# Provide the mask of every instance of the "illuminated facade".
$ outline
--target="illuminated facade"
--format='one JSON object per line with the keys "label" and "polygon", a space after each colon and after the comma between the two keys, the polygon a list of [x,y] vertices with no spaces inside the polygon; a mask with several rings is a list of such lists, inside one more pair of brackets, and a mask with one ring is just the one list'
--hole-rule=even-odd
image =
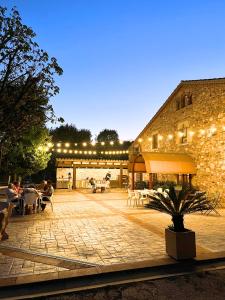
{"label": "illuminated facade", "polygon": [[[162,180],[180,180],[184,181],[187,176],[191,177],[192,184],[202,190],[206,191],[210,194],[220,192],[224,202],[225,180],[225,78],[213,79],[182,81],[173,92],[155,115],[135,140],[130,148],[131,154],[139,155],[137,154],[151,155],[151,153],[158,153],[159,159],[154,161],[155,165],[153,163],[154,158],[149,158],[147,170],[147,174],[143,174],[145,181],[151,175],[149,180],[153,179]],[[167,168],[174,166],[175,169],[179,167],[182,169],[187,163],[191,164],[190,159],[192,159],[193,163],[190,173],[180,171],[170,172]],[[182,154],[184,158],[179,166],[179,158],[177,163],[171,162],[177,154]],[[165,172],[161,171],[157,172],[164,164]],[[162,155],[165,153],[169,155],[169,159]],[[151,167],[153,168],[151,173]]]}
{"label": "illuminated facade", "polygon": [[111,174],[111,187],[118,187],[122,188],[126,186],[128,174],[127,167],[128,169],[128,147],[131,143],[119,141],[120,142],[107,141],[105,142],[95,143],[93,142],[89,143],[85,142],[81,143],[57,142],[53,144],[49,145],[49,147],[56,157],[56,188],[67,188],[70,179],[72,182],[72,188],[86,188],[90,186],[87,179],[92,177],[97,181],[102,181],[106,174],[109,170]]}

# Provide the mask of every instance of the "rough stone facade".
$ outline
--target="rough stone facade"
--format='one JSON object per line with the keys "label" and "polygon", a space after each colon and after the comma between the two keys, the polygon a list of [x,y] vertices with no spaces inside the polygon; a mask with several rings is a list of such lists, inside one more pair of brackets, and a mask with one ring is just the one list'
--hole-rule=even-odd
{"label": "rough stone facade", "polygon": [[[225,78],[219,79],[181,81],[181,82],[145,128],[136,139],[133,144],[134,147],[139,147],[141,151],[172,152],[187,153],[192,157],[197,167],[197,173],[193,178],[192,183],[201,189],[206,191],[212,195],[219,191],[225,204],[225,114]],[[153,141],[155,133],[157,138],[158,148],[154,149]]]}

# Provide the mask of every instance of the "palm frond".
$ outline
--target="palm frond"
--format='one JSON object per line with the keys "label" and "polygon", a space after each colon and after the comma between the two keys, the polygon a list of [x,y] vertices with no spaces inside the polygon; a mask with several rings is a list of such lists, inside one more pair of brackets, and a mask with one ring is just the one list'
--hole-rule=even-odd
{"label": "palm frond", "polygon": [[146,204],[146,207],[154,209],[159,210],[162,212],[163,212],[167,213],[171,215],[171,214],[175,213],[174,206],[170,198],[166,196],[163,193],[157,192],[153,195],[155,196],[150,196],[151,200],[149,204]]}
{"label": "palm frond", "polygon": [[195,193],[195,192],[189,189],[183,189],[177,193],[173,187],[169,189],[169,190],[165,196],[165,193],[157,192],[152,196],[150,196],[151,199],[149,204],[144,205],[148,208],[156,210],[162,212],[166,213],[172,216],[177,215],[182,215],[200,211],[208,210],[210,206],[210,201],[206,197],[204,192]]}

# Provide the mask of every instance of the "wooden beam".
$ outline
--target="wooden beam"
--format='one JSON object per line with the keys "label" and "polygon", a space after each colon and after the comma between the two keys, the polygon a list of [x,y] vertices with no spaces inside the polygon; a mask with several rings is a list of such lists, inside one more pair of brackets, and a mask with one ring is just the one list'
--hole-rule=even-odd
{"label": "wooden beam", "polygon": [[76,189],[76,168],[74,164],[73,167],[73,189]]}

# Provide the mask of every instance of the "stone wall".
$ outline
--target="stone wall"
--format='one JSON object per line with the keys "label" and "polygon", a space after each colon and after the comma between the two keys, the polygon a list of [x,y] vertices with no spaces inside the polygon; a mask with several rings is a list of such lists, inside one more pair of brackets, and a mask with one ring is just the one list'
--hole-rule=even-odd
{"label": "stone wall", "polygon": [[[135,141],[134,145],[139,145],[142,151],[175,152],[186,153],[191,155],[195,162],[197,167],[197,173],[193,178],[193,184],[206,191],[210,194],[214,194],[216,192],[220,192],[225,203],[224,191],[225,193],[225,79],[210,80],[186,81],[181,83],[172,94],[164,105],[142,132]],[[177,110],[177,102],[184,98],[186,94],[190,98],[193,103]],[[180,142],[182,133],[181,127],[188,127],[187,134],[187,141],[183,143]],[[152,149],[152,135],[158,133],[158,149]]]}

